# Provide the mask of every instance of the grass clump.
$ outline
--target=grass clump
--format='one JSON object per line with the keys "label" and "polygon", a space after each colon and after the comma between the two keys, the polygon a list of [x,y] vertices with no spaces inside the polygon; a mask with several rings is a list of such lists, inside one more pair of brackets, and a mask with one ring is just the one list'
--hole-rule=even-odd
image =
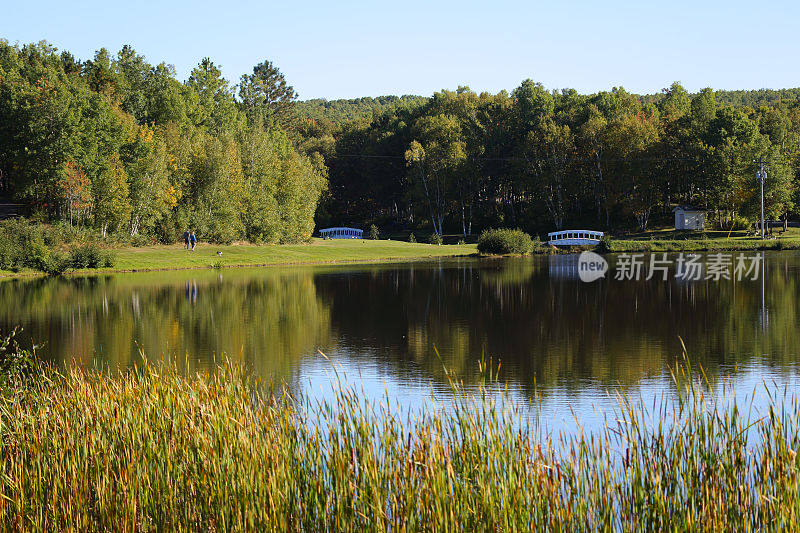
{"label": "grass clump", "polygon": [[528,234],[518,229],[490,229],[482,232],[479,238],[477,247],[479,252],[485,254],[495,254],[499,255],[512,254],[527,254],[531,252],[534,246],[532,239]]}
{"label": "grass clump", "polygon": [[562,437],[543,432],[519,417],[519,407],[482,389],[470,393],[454,384],[452,402],[444,408],[425,408],[413,413],[400,413],[387,401],[372,403],[350,388],[340,385],[331,400],[307,401],[284,390],[273,395],[237,366],[226,364],[212,374],[182,375],[173,367],[148,367],[112,374],[74,368],[61,372],[40,365],[36,379],[4,385],[0,414],[0,522],[18,530],[289,530],[294,531],[531,530],[535,531],[792,530],[800,526],[798,490],[798,403],[795,399],[782,403],[775,396],[767,410],[757,417],[733,401],[718,402],[707,392],[709,387],[685,369],[675,372],[677,394],[651,404],[620,396],[618,410],[598,433]]}

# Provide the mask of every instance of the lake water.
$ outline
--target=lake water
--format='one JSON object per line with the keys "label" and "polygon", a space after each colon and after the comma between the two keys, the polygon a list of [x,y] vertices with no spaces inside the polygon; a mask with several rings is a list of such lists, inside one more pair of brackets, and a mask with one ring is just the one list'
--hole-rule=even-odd
{"label": "lake water", "polygon": [[730,380],[742,391],[748,392],[764,381],[794,388],[800,352],[800,258],[799,252],[773,252],[764,254],[764,276],[757,280],[684,281],[675,279],[642,281],[603,279],[588,284],[579,280],[574,270],[574,256],[542,256],[506,259],[456,259],[383,265],[298,267],[164,272],[6,281],[0,282],[0,332],[21,324],[24,340],[41,344],[40,355],[63,364],[129,366],[147,360],[172,359],[185,370],[211,369],[224,357],[243,362],[265,380],[283,381],[314,395],[329,394],[333,366],[370,395],[389,395],[393,402],[414,407],[448,391],[445,369],[471,387],[480,380],[479,363],[483,357],[499,365],[499,380],[523,403],[540,394],[540,410],[562,427],[572,424],[572,409],[591,425],[614,400],[608,395],[620,390],[649,397],[672,390],[668,369],[682,353],[681,338],[693,360],[702,363],[711,381]]}

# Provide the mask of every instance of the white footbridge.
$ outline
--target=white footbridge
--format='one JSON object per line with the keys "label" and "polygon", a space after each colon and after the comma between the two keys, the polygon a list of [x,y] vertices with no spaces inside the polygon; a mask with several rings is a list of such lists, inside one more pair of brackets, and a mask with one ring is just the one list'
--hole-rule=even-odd
{"label": "white footbridge", "polygon": [[548,244],[556,246],[585,246],[598,245],[604,234],[600,231],[586,230],[565,230],[548,233]]}
{"label": "white footbridge", "polygon": [[355,228],[345,227],[330,227],[332,228],[321,229],[319,232],[320,237],[331,239],[363,239],[363,230]]}

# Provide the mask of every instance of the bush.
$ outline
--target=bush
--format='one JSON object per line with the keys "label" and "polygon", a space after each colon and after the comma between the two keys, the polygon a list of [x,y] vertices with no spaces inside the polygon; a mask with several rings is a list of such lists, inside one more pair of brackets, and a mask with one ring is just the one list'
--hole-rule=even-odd
{"label": "bush", "polygon": [[610,253],[613,251],[612,242],[610,236],[604,235],[601,239],[598,245],[596,246],[595,251],[599,253]]}
{"label": "bush", "polygon": [[533,242],[530,235],[518,229],[489,229],[482,232],[478,241],[478,252],[485,254],[526,254],[530,253],[533,247]]}
{"label": "bush", "polygon": [[94,269],[103,267],[107,268],[113,266],[114,260],[113,254],[108,250],[104,250],[94,244],[87,244],[72,249],[69,254],[69,266],[75,269],[86,269],[84,268]]}
{"label": "bush", "polygon": [[378,240],[379,238],[379,231],[376,225],[372,224],[369,229],[369,233],[370,239],[374,240]]}
{"label": "bush", "polygon": [[43,266],[48,262],[50,251],[47,241],[49,240],[45,227],[39,224],[33,224],[23,219],[13,219],[0,222],[0,269],[18,271],[24,268],[43,270]]}
{"label": "bush", "polygon": [[50,251],[46,258],[39,264],[38,269],[39,270],[51,276],[56,276],[65,273],[71,266],[70,258],[66,254],[55,251]]}
{"label": "bush", "polygon": [[429,243],[433,245],[442,245],[443,241],[442,236],[437,233],[434,232],[429,238]]}
{"label": "bush", "polygon": [[415,236],[413,232],[409,234],[408,241],[410,243],[416,243],[417,241]]}
{"label": "bush", "polygon": [[[98,239],[97,235],[85,230],[79,230],[60,224],[50,226],[31,222],[24,219],[0,220],[0,269],[16,272],[25,268],[36,270],[52,275],[58,275],[71,268],[96,268],[113,266],[115,256],[109,251],[101,248],[92,241]],[[81,243],[73,246],[69,253],[60,253],[59,248],[71,243]]]}
{"label": "bush", "polygon": [[729,231],[739,231],[748,230],[753,227],[753,223],[746,218],[739,215],[736,215],[732,222],[728,220],[724,220],[719,222],[718,226],[720,230]]}

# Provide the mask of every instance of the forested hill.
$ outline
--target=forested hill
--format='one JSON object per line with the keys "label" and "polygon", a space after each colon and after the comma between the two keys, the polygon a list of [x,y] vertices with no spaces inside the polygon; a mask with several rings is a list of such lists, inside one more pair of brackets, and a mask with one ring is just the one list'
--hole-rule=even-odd
{"label": "forested hill", "polygon": [[[716,100],[721,104],[726,104],[736,107],[740,107],[747,106],[753,108],[757,108],[763,106],[770,106],[780,102],[795,102],[800,101],[800,88],[788,88],[784,89],[731,90],[714,90]],[[656,103],[665,96],[663,92],[658,94],[644,95],[640,97],[643,103]]]}
{"label": "forested hill", "polygon": [[[375,113],[379,114],[398,105],[424,105],[430,98],[426,96],[413,95],[393,96],[395,95],[329,100],[322,98],[298,101],[295,106],[296,114],[303,118],[311,118],[317,121],[328,121],[335,125],[372,118]],[[754,108],[772,105],[781,101],[800,101],[800,88],[781,89],[735,90],[715,90],[715,97],[718,102],[736,107],[747,106]],[[664,93],[639,95],[642,103],[656,103],[664,97]]]}
{"label": "forested hill", "polygon": [[768,218],[800,218],[800,97],[799,89],[689,92],[677,82],[657,95],[634,95],[619,87],[586,95],[573,90],[554,90],[527,79],[515,89],[494,94],[474,92],[467,87],[440,91],[409,106],[391,105],[371,119],[338,125],[306,123],[302,128],[303,146],[324,155],[330,185],[316,216],[317,225],[375,225],[399,233],[403,231],[473,234],[490,227],[516,227],[541,234],[556,228],[587,227],[613,231],[646,230],[650,224],[669,224],[673,205],[684,203],[707,208],[709,227],[746,227],[760,216],[760,199],[753,160],[768,161],[769,178],[765,184],[764,208]]}
{"label": "forested hill", "polygon": [[295,108],[298,116],[305,118],[311,118],[317,121],[328,121],[335,125],[363,119],[371,119],[373,114],[382,112],[397,105],[412,105],[425,103],[429,98],[423,96],[411,95],[391,96],[366,97],[351,99],[344,99],[328,100],[323,98],[319,99],[311,99],[297,102]]}

